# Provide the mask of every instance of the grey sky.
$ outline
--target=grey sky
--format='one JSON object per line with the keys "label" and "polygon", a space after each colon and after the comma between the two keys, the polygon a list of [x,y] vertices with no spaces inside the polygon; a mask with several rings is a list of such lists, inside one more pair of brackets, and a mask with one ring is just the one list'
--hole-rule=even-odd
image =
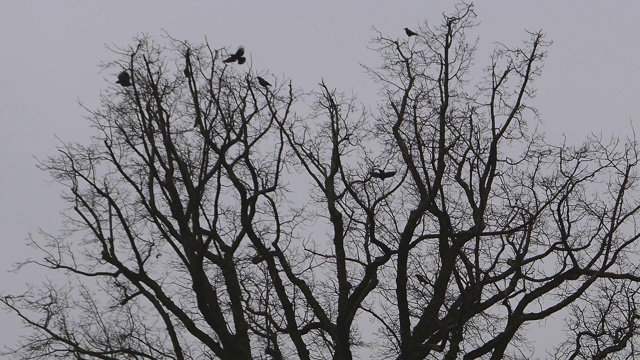
{"label": "grey sky", "polygon": [[[34,157],[42,157],[54,150],[57,136],[65,140],[87,141],[91,132],[77,103],[78,99],[90,108],[95,108],[100,91],[116,80],[113,73],[100,73],[98,63],[116,58],[104,45],[131,46],[133,36],[144,32],[159,38],[165,30],[175,38],[187,40],[194,44],[202,42],[206,36],[213,47],[244,45],[256,71],[269,71],[279,79],[291,78],[295,86],[310,90],[323,78],[330,87],[361,95],[360,100],[371,108],[375,87],[359,66],[359,62],[372,65],[378,60],[374,52],[367,50],[374,26],[386,35],[402,37],[404,26],[415,28],[425,20],[435,25],[440,22],[442,12],[450,12],[454,3],[448,1],[263,1],[222,2],[196,1],[186,3],[170,1],[6,1],[0,2],[0,43],[3,47],[0,64],[3,73],[0,90],[0,224],[3,249],[0,253],[0,292],[24,288],[25,279],[34,277],[35,268],[28,268],[16,275],[6,272],[15,261],[38,254],[23,245],[30,232],[37,236],[38,227],[54,233],[59,227],[60,211],[63,207],[58,188],[45,182],[46,175],[35,168]],[[501,0],[476,3],[476,12],[481,23],[476,33],[480,36],[480,50],[475,62],[479,65],[489,64],[487,56],[496,41],[511,45],[519,44],[528,37],[524,30],[544,30],[553,43],[541,79],[537,82],[538,96],[534,104],[542,114],[540,128],[549,135],[549,141],[559,141],[563,133],[574,144],[590,132],[625,136],[640,117],[640,55],[639,24],[640,1],[523,1]],[[18,321],[0,312],[0,345],[14,343]]]}

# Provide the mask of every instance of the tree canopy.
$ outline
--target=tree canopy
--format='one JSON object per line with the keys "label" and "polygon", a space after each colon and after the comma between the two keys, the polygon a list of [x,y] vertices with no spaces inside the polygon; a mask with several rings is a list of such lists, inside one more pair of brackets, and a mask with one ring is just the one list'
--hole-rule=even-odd
{"label": "tree canopy", "polygon": [[[248,48],[229,51],[168,38],[160,42],[145,36],[117,52],[118,58],[104,67],[115,74],[97,109],[86,109],[95,134],[88,144],[63,143],[56,154],[39,163],[65,189],[64,198],[69,206],[63,231],[32,240],[44,256],[20,264],[64,272],[68,282],[38,284],[22,295],[3,294],[0,303],[21,318],[32,331],[3,355],[26,359],[350,359],[364,356],[385,359],[523,358],[533,354],[527,327],[561,315],[566,318],[561,341],[548,355],[560,358],[596,358],[636,356],[636,300],[639,282],[637,247],[639,211],[637,181],[638,149],[635,139],[589,137],[579,146],[549,144],[537,130],[538,113],[532,102],[549,43],[542,32],[531,32],[521,46],[498,44],[489,59],[475,59],[477,40],[469,38],[477,23],[472,4],[460,4],[435,27],[426,25],[390,36],[377,32],[372,42],[381,64],[363,67],[379,89],[380,102],[368,108],[323,82],[312,92],[297,90],[293,81],[280,79],[253,67]],[[482,73],[472,73],[473,62],[485,64]]]}

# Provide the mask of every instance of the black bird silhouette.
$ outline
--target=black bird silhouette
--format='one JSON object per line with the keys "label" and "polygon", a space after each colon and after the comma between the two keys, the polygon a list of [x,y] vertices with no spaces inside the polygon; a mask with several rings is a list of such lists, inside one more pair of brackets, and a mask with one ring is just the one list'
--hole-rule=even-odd
{"label": "black bird silhouette", "polygon": [[187,49],[185,56],[185,67],[183,71],[183,74],[186,76],[184,77],[189,77],[191,73],[189,69],[190,61],[190,49]]}
{"label": "black bird silhouette", "polygon": [[223,61],[225,63],[232,63],[238,60],[238,64],[243,64],[246,62],[246,58],[243,56],[245,51],[244,47],[240,46],[236,52]]}
{"label": "black bird silhouette", "polygon": [[387,178],[393,177],[397,172],[395,171],[391,171],[387,172],[381,169],[377,169],[377,172],[376,170],[372,170],[370,173],[371,177],[376,178],[382,179],[383,180]]}
{"label": "black bird silhouette", "polygon": [[130,81],[130,76],[128,72],[126,71],[122,71],[118,76],[118,81],[115,82],[118,84],[119,84],[124,87],[127,87],[132,85]]}
{"label": "black bird silhouette", "polygon": [[405,32],[409,37],[413,36],[418,35],[417,33],[413,31],[408,28],[404,28]]}
{"label": "black bird silhouette", "polygon": [[261,77],[259,76],[257,76],[258,83],[262,86],[264,87],[268,87],[272,85],[267,81]]}

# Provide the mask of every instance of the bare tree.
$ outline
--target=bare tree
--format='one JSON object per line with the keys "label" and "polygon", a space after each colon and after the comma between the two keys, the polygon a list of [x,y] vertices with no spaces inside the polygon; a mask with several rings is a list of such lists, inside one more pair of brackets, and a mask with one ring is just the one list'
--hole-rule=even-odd
{"label": "bare tree", "polygon": [[142,37],[135,48],[120,50],[121,60],[105,66],[130,75],[131,87],[112,87],[103,95],[100,110],[87,110],[97,132],[92,145],[66,144],[40,165],[68,189],[64,196],[71,207],[64,234],[43,236],[32,243],[45,253],[43,259],[24,262],[68,273],[68,284],[39,284],[23,295],[5,295],[0,301],[34,330],[6,354],[21,358],[172,359],[350,359],[360,356],[403,359],[522,358],[532,355],[527,327],[556,315],[566,317],[565,339],[552,354],[565,358],[598,358],[640,355],[636,349],[638,274],[636,248],[639,208],[637,185],[638,148],[634,138],[604,140],[593,135],[580,146],[550,145],[533,127],[538,115],[531,103],[548,44],[542,32],[533,32],[520,48],[498,44],[480,78],[471,78],[476,42],[467,38],[476,25],[473,5],[461,4],[434,29],[424,24],[410,40],[378,34],[373,41],[383,60],[379,67],[365,67],[379,86],[383,98],[373,112],[322,82],[316,92],[304,95],[282,80],[267,88],[250,65],[226,66],[227,52],[170,39],[167,47]]}

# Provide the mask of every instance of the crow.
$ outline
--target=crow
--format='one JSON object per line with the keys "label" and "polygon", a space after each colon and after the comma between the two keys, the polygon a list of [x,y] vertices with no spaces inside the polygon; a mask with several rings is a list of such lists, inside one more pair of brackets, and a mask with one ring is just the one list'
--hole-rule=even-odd
{"label": "crow", "polygon": [[378,178],[383,180],[387,178],[393,177],[397,172],[395,171],[391,171],[387,172],[381,169],[379,169],[376,171],[374,170],[370,172],[371,177]]}
{"label": "crow", "polygon": [[189,71],[190,59],[190,49],[187,49],[185,56],[185,69],[184,67],[183,74],[186,76],[184,77],[189,77],[191,74],[190,69]]}
{"label": "crow", "polygon": [[413,36],[418,35],[418,34],[408,28],[404,28],[405,32],[409,37]]}
{"label": "crow", "polygon": [[246,58],[243,56],[245,52],[245,51],[244,47],[240,46],[236,52],[223,61],[225,63],[231,63],[237,61],[238,61],[238,64],[243,64],[246,62]]}
{"label": "crow", "polygon": [[261,77],[259,76],[257,76],[258,83],[262,86],[266,88],[267,87],[271,86],[271,84],[267,81]]}
{"label": "crow", "polygon": [[118,84],[119,84],[124,87],[127,87],[132,85],[130,81],[130,76],[128,72],[124,71],[122,71],[118,76],[118,81],[115,82]]}

